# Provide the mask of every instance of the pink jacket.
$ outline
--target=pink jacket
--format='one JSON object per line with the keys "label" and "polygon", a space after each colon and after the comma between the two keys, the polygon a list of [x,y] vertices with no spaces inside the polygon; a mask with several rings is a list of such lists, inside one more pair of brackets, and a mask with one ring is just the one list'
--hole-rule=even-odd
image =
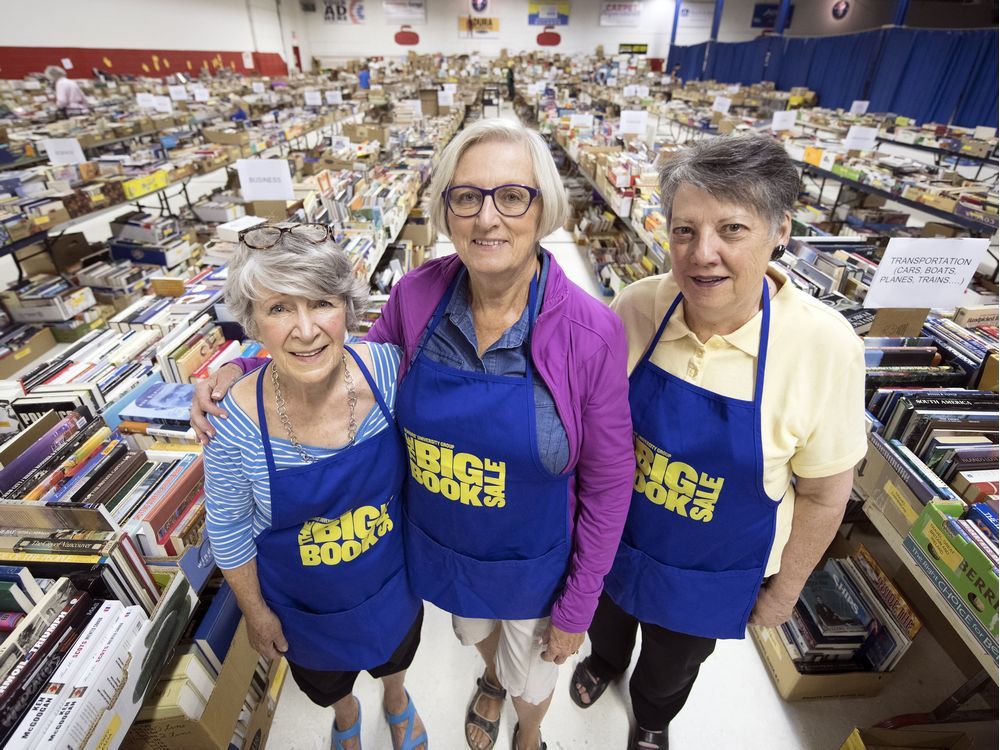
{"label": "pink jacket", "polygon": [[[634,470],[634,454],[628,392],[626,339],[622,323],[606,306],[569,281],[557,263],[551,258],[541,310],[532,333],[531,347],[533,362],[552,395],[569,442],[569,467],[574,471],[570,500],[573,540],[572,554],[565,587],[552,609],[552,623],[563,631],[578,633],[589,628],[603,585],[603,580],[612,565],[629,508]],[[435,309],[461,265],[460,257],[454,255],[430,261],[402,278],[393,289],[379,319],[365,338],[370,341],[392,343],[403,347],[400,377],[404,376]]]}

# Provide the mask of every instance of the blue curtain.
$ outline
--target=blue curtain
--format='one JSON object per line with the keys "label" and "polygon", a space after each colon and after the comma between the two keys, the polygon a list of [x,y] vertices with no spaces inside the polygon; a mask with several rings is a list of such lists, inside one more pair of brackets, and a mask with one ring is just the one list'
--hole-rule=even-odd
{"label": "blue curtain", "polygon": [[716,43],[711,48],[704,77],[700,69],[708,44],[671,48],[669,63],[681,62],[684,78],[711,78],[721,82],[750,84],[763,80],[773,81],[779,90],[803,85],[817,92],[820,106],[848,108],[854,99],[870,99],[870,111],[887,111],[912,117],[919,122],[953,123],[961,126],[998,125],[998,35],[996,30],[945,31],[894,28],[841,36],[812,38],[767,37],[744,43]]}

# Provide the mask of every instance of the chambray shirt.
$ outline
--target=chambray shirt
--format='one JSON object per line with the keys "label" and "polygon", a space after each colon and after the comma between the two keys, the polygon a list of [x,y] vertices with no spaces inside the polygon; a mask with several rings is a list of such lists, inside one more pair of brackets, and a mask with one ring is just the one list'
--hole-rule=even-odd
{"label": "chambray shirt", "polygon": [[[470,304],[468,274],[462,270],[455,291],[434,334],[425,344],[424,351],[431,360],[456,369],[494,375],[524,377],[530,350],[528,305],[519,320],[512,326],[479,358],[477,340]],[[535,368],[533,369],[534,396],[539,457],[546,469],[554,474],[562,474],[569,460],[569,448],[567,435],[559,417],[551,394]],[[549,268],[549,256],[542,252],[535,317],[542,306],[542,295]]]}

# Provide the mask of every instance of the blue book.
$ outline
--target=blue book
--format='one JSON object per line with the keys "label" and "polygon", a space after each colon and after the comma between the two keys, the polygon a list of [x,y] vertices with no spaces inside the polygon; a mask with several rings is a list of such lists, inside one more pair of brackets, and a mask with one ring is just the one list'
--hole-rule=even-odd
{"label": "blue book", "polygon": [[190,424],[190,410],[195,386],[191,384],[168,383],[160,382],[141,385],[141,390],[131,402],[122,409],[118,416],[123,420],[152,423],[171,424]]}
{"label": "blue book", "polygon": [[978,526],[989,538],[992,542],[997,543],[1000,539],[1000,520],[997,515],[990,506],[983,502],[972,505],[967,512],[966,517]]}
{"label": "blue book", "polygon": [[194,633],[194,642],[218,674],[221,670],[233,640],[242,615],[234,593],[228,584],[224,583],[210,604],[204,617]]}

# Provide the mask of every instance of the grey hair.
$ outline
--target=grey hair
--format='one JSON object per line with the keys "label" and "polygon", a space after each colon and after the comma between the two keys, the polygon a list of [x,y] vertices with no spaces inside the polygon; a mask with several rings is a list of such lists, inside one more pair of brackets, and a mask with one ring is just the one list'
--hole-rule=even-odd
{"label": "grey hair", "polygon": [[449,236],[447,218],[447,205],[441,193],[450,186],[459,162],[466,150],[479,143],[492,142],[518,143],[524,145],[530,158],[534,180],[539,191],[542,208],[538,223],[538,239],[550,234],[564,224],[569,215],[569,204],[560,175],[545,140],[537,131],[529,129],[519,122],[491,118],[477,121],[460,132],[444,149],[430,185],[430,213],[433,226],[441,233]]}
{"label": "grey hair", "polygon": [[347,330],[354,330],[368,305],[368,285],[353,274],[353,264],[345,252],[330,241],[318,244],[285,233],[274,247],[262,250],[251,249],[241,242],[228,267],[228,274],[224,289],[224,299],[230,311],[249,336],[255,338],[260,334],[254,322],[253,309],[255,303],[274,293],[294,295],[316,300],[335,296],[345,303]]}
{"label": "grey hair", "polygon": [[53,81],[59,78],[66,77],[67,73],[62,67],[51,65],[46,67],[44,73],[46,77]]}
{"label": "grey hair", "polygon": [[659,171],[661,201],[666,219],[670,221],[674,196],[679,187],[686,184],[702,189],[717,199],[749,207],[759,216],[770,223],[772,234],[776,233],[785,217],[792,209],[798,196],[800,182],[798,172],[784,148],[777,142],[765,136],[749,134],[733,136],[722,136],[705,139],[674,153],[664,154]]}

